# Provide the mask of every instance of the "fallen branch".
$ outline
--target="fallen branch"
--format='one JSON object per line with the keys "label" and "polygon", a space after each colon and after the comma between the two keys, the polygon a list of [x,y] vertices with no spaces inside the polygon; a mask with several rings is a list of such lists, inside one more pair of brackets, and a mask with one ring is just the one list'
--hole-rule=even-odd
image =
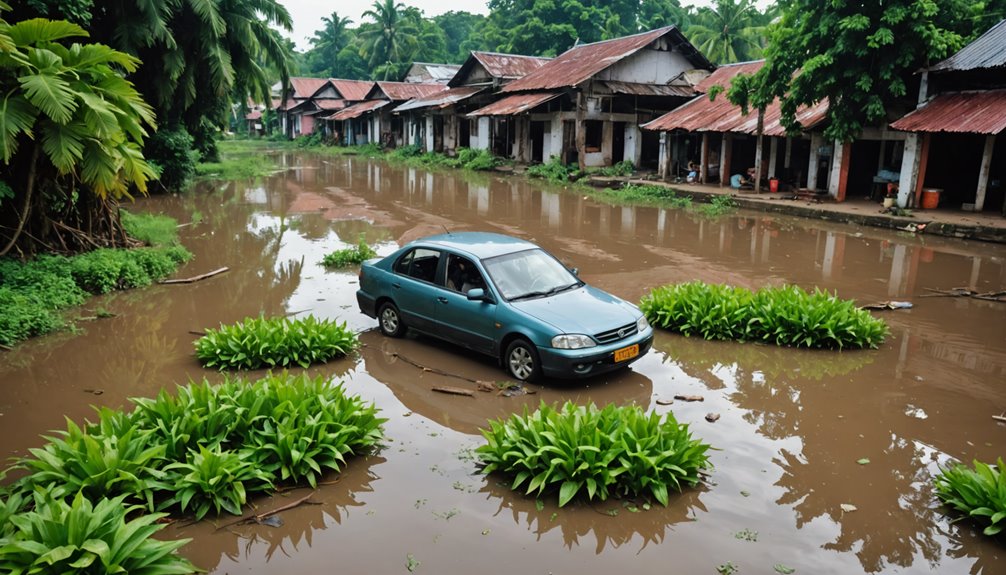
{"label": "fallen branch", "polygon": [[1006,291],[1000,291],[981,293],[976,292],[966,288],[953,288],[949,291],[930,288],[923,288],[933,293],[919,295],[923,298],[930,297],[969,297],[986,301],[1002,302],[1006,302]]}
{"label": "fallen branch", "polygon": [[887,301],[883,302],[863,305],[858,309],[867,310],[874,310],[878,311],[882,310],[886,310],[909,309],[913,307],[910,302],[892,301]]}
{"label": "fallen branch", "polygon": [[993,415],[992,417],[994,420],[1006,423],[1006,416],[1001,416],[1003,415],[997,416]]}
{"label": "fallen branch", "polygon": [[166,284],[184,284],[193,283],[229,271],[229,267],[225,267],[206,273],[188,278],[180,279],[163,280],[157,283],[168,285]]}
{"label": "fallen branch", "polygon": [[476,393],[472,390],[461,388],[446,386],[438,386],[432,388],[432,391],[448,394],[455,395],[461,395],[465,396],[474,397]]}
{"label": "fallen branch", "polygon": [[265,518],[290,509],[294,508],[303,504],[313,504],[307,500],[317,493],[313,490],[311,493],[290,503],[278,507],[270,511],[259,514],[243,516],[217,527],[215,531],[217,531],[236,525],[248,522],[258,522]]}
{"label": "fallen branch", "polygon": [[4,350],[5,351],[13,351],[13,348],[9,346],[2,344],[0,344],[0,349]]}
{"label": "fallen branch", "polygon": [[397,353],[391,353],[390,355],[418,368],[426,372],[429,372],[449,377],[460,379],[478,384],[480,381],[460,375],[447,372],[435,368],[431,368],[420,364],[408,358]]}
{"label": "fallen branch", "polygon": [[203,336],[207,335],[206,332],[202,331],[194,330],[189,330],[188,333],[194,335]]}

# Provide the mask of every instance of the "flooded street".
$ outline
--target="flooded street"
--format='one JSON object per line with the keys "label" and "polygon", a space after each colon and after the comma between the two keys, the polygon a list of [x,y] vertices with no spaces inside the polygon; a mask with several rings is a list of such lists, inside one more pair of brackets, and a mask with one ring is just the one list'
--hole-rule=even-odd
{"label": "flooded street", "polygon": [[[416,573],[455,575],[474,573],[712,573],[729,561],[743,574],[775,573],[777,564],[805,574],[885,573],[1006,574],[1006,548],[969,522],[951,523],[935,500],[931,480],[941,462],[1006,457],[1006,426],[992,419],[1006,410],[1006,304],[966,298],[922,297],[930,289],[965,287],[982,293],[1006,289],[1006,247],[750,213],[710,219],[683,210],[610,206],[569,190],[545,188],[517,177],[428,172],[357,158],[286,153],[276,158],[291,170],[257,182],[204,184],[185,196],[142,199],[129,209],[167,213],[183,223],[181,239],[196,257],[176,274],[185,278],[229,265],[229,273],[189,285],[165,285],[92,299],[78,316],[102,307],[117,317],[80,323],[81,334],[60,333],[28,342],[0,357],[0,455],[17,456],[42,443],[38,435],[91,415],[90,405],[122,406],[129,396],[154,396],[161,387],[222,375],[200,368],[193,353],[194,332],[258,315],[308,314],[348,322],[364,342],[359,354],[308,371],[342,380],[349,391],[377,404],[387,421],[385,449],[367,458],[355,458],[306,505],[281,514],[283,526],[173,525],[166,536],[195,538],[181,552],[209,573],[407,573],[410,555]],[[657,285],[698,279],[752,287],[790,283],[825,289],[860,302],[911,301],[914,309],[874,313],[887,320],[892,334],[879,350],[827,352],[700,340],[659,332],[651,352],[628,370],[581,382],[549,382],[518,398],[480,392],[475,398],[438,394],[431,387],[470,383],[421,369],[417,364],[474,380],[503,381],[504,373],[493,361],[423,337],[384,339],[355,303],[356,271],[326,271],[321,256],[365,237],[382,255],[415,238],[448,230],[496,231],[534,241],[579,270],[583,280],[633,302]],[[471,454],[488,419],[564,400],[640,405],[691,424],[694,435],[715,447],[709,484],[646,510],[621,501],[566,506],[512,493],[500,478],[480,476]],[[307,493],[301,489],[259,502],[262,509],[276,507]],[[702,395],[704,402],[657,405],[677,394]],[[715,424],[704,420],[708,412],[722,415]]]}

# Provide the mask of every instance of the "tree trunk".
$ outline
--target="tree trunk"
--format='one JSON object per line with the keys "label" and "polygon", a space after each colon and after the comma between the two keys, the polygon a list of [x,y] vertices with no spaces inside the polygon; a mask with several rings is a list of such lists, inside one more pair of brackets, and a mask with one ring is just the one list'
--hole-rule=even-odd
{"label": "tree trunk", "polygon": [[31,155],[29,163],[25,187],[25,198],[23,208],[18,223],[12,236],[9,241],[0,252],[0,257],[6,256],[16,244],[22,233],[30,215],[32,198],[34,189],[37,169],[37,163],[39,152],[39,143],[33,143]]}
{"label": "tree trunk", "polygon": [[763,157],[763,135],[765,108],[759,108],[758,113],[757,126],[756,130],[757,138],[755,164],[755,192],[760,194],[761,188]]}

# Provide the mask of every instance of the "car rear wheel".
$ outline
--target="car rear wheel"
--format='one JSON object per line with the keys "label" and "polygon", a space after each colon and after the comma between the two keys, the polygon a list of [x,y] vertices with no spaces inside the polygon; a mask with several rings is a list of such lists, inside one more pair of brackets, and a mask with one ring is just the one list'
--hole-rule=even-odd
{"label": "car rear wheel", "polygon": [[398,309],[392,302],[386,302],[381,305],[378,313],[379,325],[379,329],[385,336],[392,337],[402,337],[407,329]]}
{"label": "car rear wheel", "polygon": [[505,368],[510,376],[519,381],[526,381],[528,382],[536,380],[541,374],[541,369],[537,351],[531,343],[524,339],[517,339],[510,343],[506,351],[504,358]]}

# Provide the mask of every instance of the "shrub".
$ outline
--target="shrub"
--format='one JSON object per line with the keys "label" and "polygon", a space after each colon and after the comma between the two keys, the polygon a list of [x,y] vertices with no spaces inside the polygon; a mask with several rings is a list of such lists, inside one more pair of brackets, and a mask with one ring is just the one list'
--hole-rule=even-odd
{"label": "shrub", "polygon": [[424,154],[422,147],[416,144],[411,144],[396,148],[391,152],[388,155],[393,158],[410,158],[420,156]]}
{"label": "shrub", "polygon": [[316,147],[321,145],[323,138],[320,132],[312,132],[311,134],[304,136],[303,135],[298,137],[294,140],[295,145],[300,148]]}
{"label": "shrub", "polygon": [[665,506],[668,502],[668,485],[679,491],[683,485],[693,486],[700,481],[699,470],[709,466],[706,452],[710,446],[693,439],[686,424],[679,424],[670,412],[662,418],[655,413],[645,414],[640,407],[610,405],[601,410],[592,404],[585,407],[567,402],[558,410],[543,403],[530,415],[525,407],[523,415],[513,415],[507,420],[489,421],[490,429],[481,431],[488,443],[476,448],[476,455],[485,465],[483,472],[499,471],[514,477],[511,488],[515,490],[525,485],[527,494],[544,492],[558,486],[560,507],[585,491],[588,499],[629,496],[651,496]]}
{"label": "shrub", "polygon": [[634,171],[635,168],[632,162],[628,160],[624,160],[609,166],[601,168],[595,171],[603,176],[614,177],[625,177],[631,175]]}
{"label": "shrub", "polygon": [[9,517],[9,534],[5,545],[0,545],[0,571],[7,573],[128,573],[132,575],[185,575],[196,571],[194,565],[174,552],[191,540],[163,541],[152,538],[164,526],[158,523],[164,514],[152,514],[128,518],[137,508],[124,505],[124,497],[100,499],[93,503],[79,492],[69,503],[42,491],[33,493],[34,509]]}
{"label": "shrub", "polygon": [[343,323],[325,320],[318,320],[312,316],[297,319],[281,318],[248,318],[231,326],[222,326],[218,329],[208,329],[206,335],[195,341],[196,355],[206,367],[244,369],[297,365],[305,368],[316,363],[324,363],[333,358],[344,356],[354,349],[358,343],[357,336]]}
{"label": "shrub", "polygon": [[941,470],[939,475],[935,478],[935,488],[938,498],[952,508],[984,523],[989,523],[983,530],[984,535],[993,536],[999,534],[1006,525],[1006,474],[1003,459],[999,458],[995,466],[973,460],[974,469],[958,463]]}
{"label": "shrub", "polygon": [[560,157],[554,156],[547,162],[529,167],[526,173],[530,176],[545,179],[551,182],[556,183],[566,182],[570,180],[570,174],[577,169],[575,166],[567,166],[562,163]]}
{"label": "shrub", "polygon": [[641,300],[640,308],[652,324],[688,335],[698,334],[707,339],[757,340],[780,345],[814,348],[876,347],[883,342],[888,332],[886,324],[863,310],[856,308],[854,302],[840,299],[818,289],[809,294],[797,286],[767,287],[753,293],[746,289],[700,282],[664,286],[654,289]]}
{"label": "shrub", "polygon": [[371,258],[375,257],[378,254],[365,242],[365,236],[361,235],[356,246],[350,248],[340,249],[325,255],[321,263],[327,267],[340,268],[347,267],[351,265],[358,265]]}
{"label": "shrub", "polygon": [[462,168],[475,171],[490,171],[501,164],[501,160],[493,155],[489,150],[477,150],[469,148],[460,148],[458,152],[457,160]]}
{"label": "shrub", "polygon": [[155,165],[160,173],[159,182],[162,187],[169,191],[180,191],[186,188],[195,172],[198,154],[194,149],[194,140],[184,127],[179,126],[161,128],[151,137],[147,139],[144,148],[144,155],[150,163]]}
{"label": "shrub", "polygon": [[118,289],[125,289],[145,286],[165,277],[179,265],[191,258],[191,254],[183,248],[176,246],[168,248],[139,248],[131,250],[115,249],[99,249],[76,256],[70,260],[70,272],[76,284],[90,293],[101,294]]}
{"label": "shrub", "polygon": [[223,510],[235,515],[240,515],[241,509],[247,502],[246,482],[253,490],[263,490],[272,486],[272,474],[257,467],[246,453],[221,450],[218,446],[211,449],[199,445],[198,450],[191,453],[188,462],[178,462],[166,466],[164,470],[169,476],[167,483],[174,492],[173,496],[163,503],[164,507],[178,506],[183,513],[191,507],[196,520],[201,520],[212,508],[216,516]]}
{"label": "shrub", "polygon": [[731,195],[717,195],[711,198],[709,204],[704,204],[699,208],[699,212],[705,215],[713,217],[721,216],[730,212],[736,208],[736,203]]}
{"label": "shrub", "polygon": [[125,210],[120,210],[121,222],[128,235],[151,246],[161,246],[176,245],[178,238],[178,225],[176,220],[167,216],[156,214],[134,214]]}

